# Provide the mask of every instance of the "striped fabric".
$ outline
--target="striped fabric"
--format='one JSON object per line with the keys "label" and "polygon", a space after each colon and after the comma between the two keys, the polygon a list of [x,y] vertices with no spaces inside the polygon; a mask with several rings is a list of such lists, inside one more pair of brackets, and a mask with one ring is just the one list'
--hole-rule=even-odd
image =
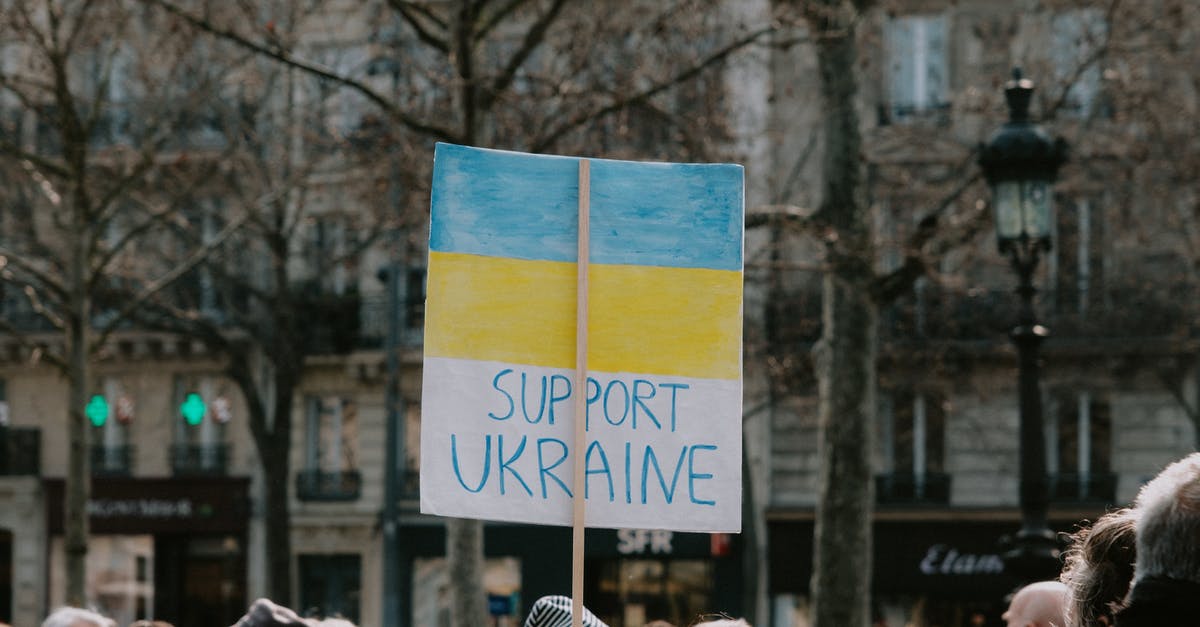
{"label": "striped fabric", "polygon": [[[524,623],[524,627],[571,627],[572,611],[572,601],[570,597],[562,596],[548,596],[538,599]],[[606,623],[600,620],[585,607],[583,611],[582,622],[583,627],[608,627]]]}

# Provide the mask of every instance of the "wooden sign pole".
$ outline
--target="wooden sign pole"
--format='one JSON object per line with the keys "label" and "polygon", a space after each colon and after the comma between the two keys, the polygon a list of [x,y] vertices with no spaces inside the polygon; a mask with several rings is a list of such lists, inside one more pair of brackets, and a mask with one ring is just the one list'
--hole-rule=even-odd
{"label": "wooden sign pole", "polygon": [[582,627],[583,606],[585,505],[586,435],[586,397],[588,338],[588,286],[590,211],[590,161],[582,158],[579,163],[578,232],[576,342],[575,402],[574,406],[575,426],[574,440],[573,509],[572,598],[572,627]]}

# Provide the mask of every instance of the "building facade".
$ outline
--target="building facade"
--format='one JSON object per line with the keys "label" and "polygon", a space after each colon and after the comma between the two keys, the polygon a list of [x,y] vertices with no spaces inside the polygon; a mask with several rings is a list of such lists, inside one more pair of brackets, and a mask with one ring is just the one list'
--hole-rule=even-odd
{"label": "building facade", "polygon": [[[1015,319],[1014,278],[992,243],[986,190],[977,180],[973,150],[1004,118],[1000,88],[1013,64],[1039,83],[1036,113],[1074,148],[1058,184],[1055,248],[1040,266],[1038,311],[1053,334],[1044,347],[1043,402],[1052,493],[1051,523],[1062,532],[1133,499],[1140,485],[1165,464],[1196,448],[1200,379],[1197,327],[1197,231],[1194,129],[1176,128],[1151,96],[1169,93],[1176,109],[1195,113],[1197,95],[1184,84],[1200,50],[1184,26],[1200,23],[1188,3],[1033,2],[905,0],[872,10],[860,28],[860,100],[865,170],[881,275],[901,267],[925,215],[943,207],[939,239],[919,251],[929,270],[905,295],[880,307],[879,405],[875,424],[874,611],[878,625],[995,625],[1011,581],[1004,573],[999,540],[1019,528],[1015,354],[1005,335]],[[382,124],[364,99],[330,97],[295,143],[316,151],[362,149],[370,154],[346,168],[320,168],[290,262],[324,299],[306,314],[313,341],[293,403],[288,488],[294,607],[313,614],[346,616],[363,625],[382,624],[385,598],[397,598],[404,625],[446,625],[449,609],[444,523],[418,512],[424,240],[422,192],[396,183],[419,179],[432,151],[376,153]],[[93,474],[88,599],[119,620],[159,617],[179,625],[231,623],[266,590],[264,481],[243,398],[225,374],[226,356],[165,332],[121,328],[96,359],[87,412]],[[746,231],[744,533],[734,536],[639,530],[590,530],[586,541],[586,605],[614,627],[635,627],[657,617],[685,622],[703,612],[722,611],[776,627],[806,626],[817,474],[816,386],[809,353],[820,334],[822,244],[816,235],[771,222]],[[745,164],[748,210],[800,214],[820,200],[820,88],[813,50],[799,22],[711,67],[703,80],[628,113],[601,118],[578,137],[600,157],[736,160]],[[18,329],[0,342],[0,621],[33,625],[64,598],[62,485],[68,469],[67,382],[35,353],[62,345],[16,292],[6,289],[4,314]],[[422,35],[382,10],[337,2],[307,33],[313,56],[419,109],[453,111],[445,75],[406,71]],[[569,593],[570,545],[566,529],[486,523],[484,584],[493,625],[515,625],[538,596]],[[788,3],[744,0],[725,4],[712,17],[751,31],[788,11]],[[354,217],[379,206],[405,218],[403,227],[359,251]],[[479,129],[479,142],[503,144],[540,123],[497,116]],[[397,521],[386,521],[388,420],[395,420]],[[198,310],[224,303],[211,278],[199,272],[184,281]],[[397,589],[385,589],[385,526],[397,525]],[[18,135],[35,147],[46,126],[28,112]],[[532,71],[516,80],[521,95],[539,93],[541,75]],[[667,32],[662,41],[690,54],[689,32]],[[212,188],[212,207],[233,207],[233,191]],[[717,121],[688,108],[710,99],[724,117]],[[702,141],[678,140],[690,123],[713,132]],[[376,271],[400,268],[390,297]],[[241,70],[263,83],[300,79]],[[196,142],[229,129],[204,124]],[[553,67],[547,56],[531,55],[530,66]],[[392,185],[376,185],[381,162]],[[616,94],[620,73],[604,66]]]}
{"label": "building facade", "polygon": [[[977,148],[1006,118],[1001,87],[1015,65],[1036,82],[1034,115],[1049,131],[1068,140],[1071,155],[1055,189],[1054,249],[1045,255],[1035,279],[1039,320],[1052,331],[1042,350],[1042,397],[1052,528],[1063,533],[1133,500],[1140,485],[1168,463],[1196,449],[1198,380],[1195,254],[1195,186],[1165,172],[1155,152],[1193,134],[1166,123],[1160,133],[1147,131],[1165,117],[1145,95],[1157,91],[1188,111],[1197,104],[1184,70],[1197,53],[1194,40],[1180,38],[1180,30],[1198,19],[1193,7],[1164,3],[1134,6],[1087,2],[902,2],[871,11],[860,24],[859,111],[863,135],[866,194],[873,213],[874,271],[885,277],[916,257],[926,268],[907,295],[880,304],[878,408],[873,433],[875,476],[873,617],[877,625],[996,625],[1015,580],[1003,572],[1003,539],[1020,529],[1016,352],[1007,336],[1017,319],[1016,275],[994,245],[989,192],[978,178]],[[776,269],[747,269],[747,278],[768,284],[762,359],[776,365],[765,406],[770,426],[748,450],[759,449],[769,498],[762,508],[769,538],[770,625],[806,625],[818,467],[815,379],[806,356],[820,336],[820,242],[815,236],[779,230],[764,238],[761,257]],[[819,133],[814,116],[820,105],[815,52],[797,45],[772,56],[772,201],[803,208],[819,205]],[[938,234],[922,242],[920,231],[932,223]],[[1181,163],[1196,155],[1179,150]]]}

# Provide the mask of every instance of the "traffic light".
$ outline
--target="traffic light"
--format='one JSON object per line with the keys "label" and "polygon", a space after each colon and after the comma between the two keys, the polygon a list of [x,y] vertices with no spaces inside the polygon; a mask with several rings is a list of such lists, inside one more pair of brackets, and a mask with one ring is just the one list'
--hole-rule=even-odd
{"label": "traffic light", "polygon": [[203,421],[207,408],[200,394],[196,393],[188,393],[180,407],[180,412],[186,423],[191,426],[197,426]]}
{"label": "traffic light", "polygon": [[91,397],[85,409],[85,414],[95,427],[103,427],[108,419],[109,413],[109,405],[106,398],[100,394],[96,394]]}

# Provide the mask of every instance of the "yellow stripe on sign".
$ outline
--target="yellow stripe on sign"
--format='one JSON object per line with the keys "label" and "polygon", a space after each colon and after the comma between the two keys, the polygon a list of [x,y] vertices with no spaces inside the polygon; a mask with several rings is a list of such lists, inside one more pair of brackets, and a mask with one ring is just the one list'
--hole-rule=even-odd
{"label": "yellow stripe on sign", "polygon": [[[741,378],[741,273],[732,271],[648,266],[591,264],[590,268],[589,369],[610,372],[628,372],[722,379]],[[503,362],[574,369],[575,325],[575,263],[536,261],[431,251],[428,270],[425,346],[426,356]]]}

